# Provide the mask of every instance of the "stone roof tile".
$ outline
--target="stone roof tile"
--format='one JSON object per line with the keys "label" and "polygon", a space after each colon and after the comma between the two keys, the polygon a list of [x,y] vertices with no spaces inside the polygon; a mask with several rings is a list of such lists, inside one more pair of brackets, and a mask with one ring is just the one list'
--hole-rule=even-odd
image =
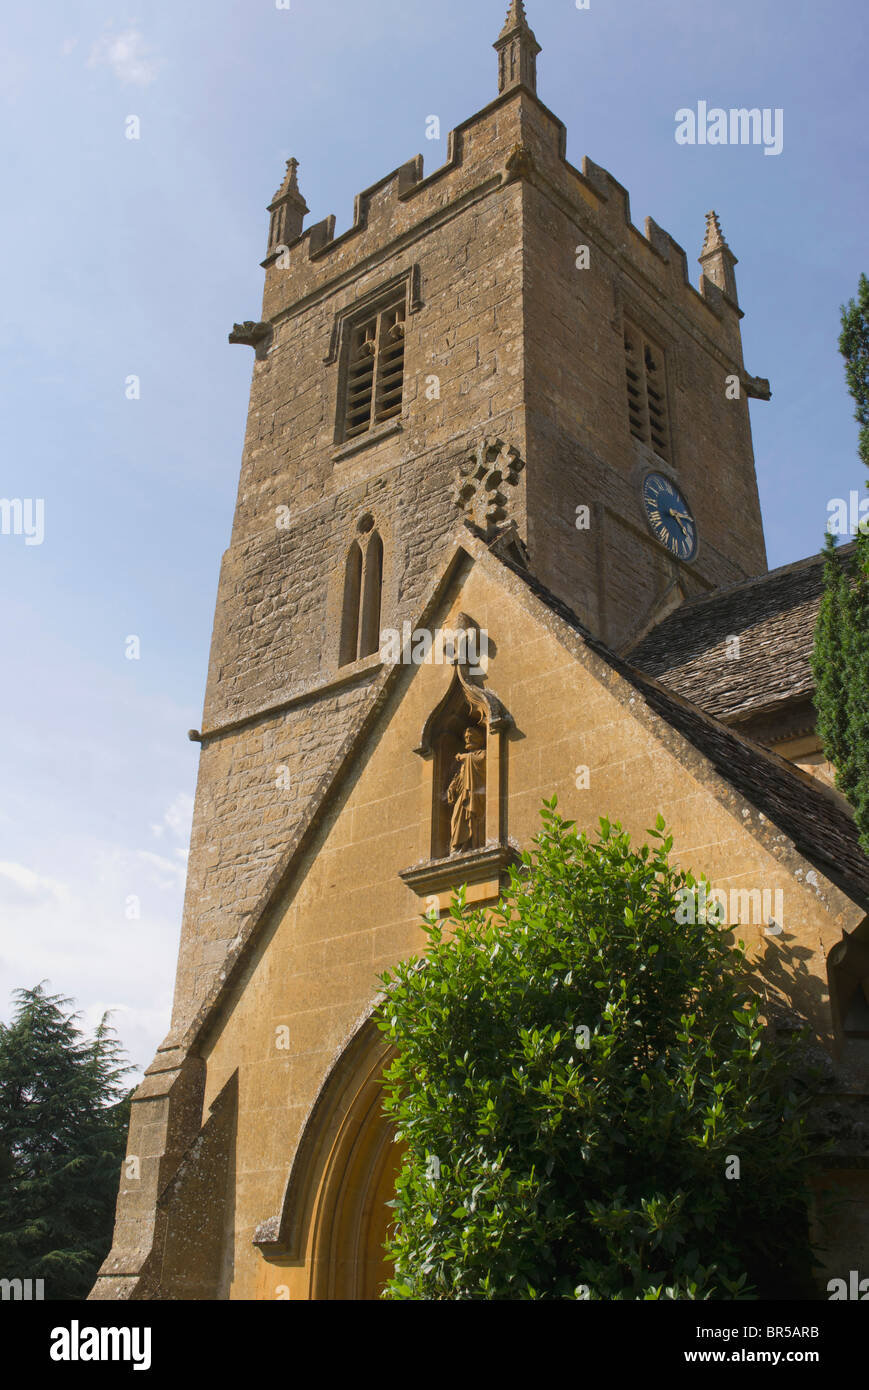
{"label": "stone roof tile", "polygon": [[[729,723],[813,695],[814,685],[811,664],[815,627],[823,589],[823,555],[818,555],[704,597],[690,600],[670,614],[626,654],[632,665],[655,677],[708,712]],[[727,639],[739,637],[738,657],[734,658]],[[841,548],[843,558],[853,552],[853,545]]]}

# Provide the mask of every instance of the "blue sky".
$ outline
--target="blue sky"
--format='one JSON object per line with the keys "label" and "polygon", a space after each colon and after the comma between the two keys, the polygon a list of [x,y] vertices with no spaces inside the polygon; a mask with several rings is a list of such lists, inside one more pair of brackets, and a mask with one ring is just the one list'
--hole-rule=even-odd
{"label": "blue sky", "polygon": [[[225,341],[234,320],[259,317],[269,202],[293,154],[313,221],[335,212],[339,233],[352,221],[353,195],[421,150],[429,171],[445,159],[447,131],[496,95],[495,40],[506,12],[506,0],[291,0],[287,10],[268,0],[149,0],[131,8],[114,0],[44,0],[3,9],[0,62],[3,288],[0,340],[3,423],[1,498],[45,499],[44,543],[0,534],[0,617],[4,639],[0,713],[7,739],[0,783],[0,1010],[8,1019],[11,990],[43,980],[74,998],[90,1024],[108,1007],[136,1064],[146,1066],[168,1025],[197,755],[185,732],[199,725],[219,560],[229,538],[253,355]],[[707,211],[714,206],[737,257],[747,369],[772,380],[773,402],[751,406],[771,566],[790,562],[820,548],[829,500],[864,484],[837,345],[839,307],[867,270],[866,0],[589,0],[527,0],[540,44],[539,95],[567,123],[572,162],[588,154],[629,188],[635,224],[651,214],[697,261]],[[784,153],[769,158],[757,147],[678,147],[674,112],[698,104],[783,108]],[[430,114],[441,118],[442,141],[424,138]],[[128,116],[139,117],[141,139],[124,138]],[[140,639],[140,660],[126,659],[127,637]],[[126,399],[128,377],[140,378],[140,399]],[[127,917],[130,898],[140,899],[140,918]]]}

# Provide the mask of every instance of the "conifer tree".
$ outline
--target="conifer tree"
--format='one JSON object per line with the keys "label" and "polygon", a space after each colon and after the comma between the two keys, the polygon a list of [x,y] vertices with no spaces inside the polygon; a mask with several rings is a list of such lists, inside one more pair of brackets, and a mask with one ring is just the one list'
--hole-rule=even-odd
{"label": "conifer tree", "polygon": [[818,718],[818,730],[826,756],[836,768],[844,767],[848,736],[845,695],[842,614],[849,601],[849,585],[845,570],[838,556],[836,538],[828,531],[825,542],[824,594],[821,603],[815,638],[814,670],[816,687],[815,702]]}
{"label": "conifer tree", "polygon": [[111,1243],[113,1219],[130,1105],[121,1080],[130,1069],[105,1015],[92,1039],[83,1035],[65,997],[49,995],[42,984],[16,993],[17,1006],[12,1024],[0,1026],[0,1275],[8,1279],[44,1279],[46,1299],[85,1299]]}
{"label": "conifer tree", "polygon": [[838,347],[846,362],[846,378],[849,390],[856,404],[855,418],[860,426],[858,452],[865,465],[869,468],[869,279],[862,273],[859,283],[857,300],[852,300],[841,309],[842,329]]}
{"label": "conifer tree", "polygon": [[[845,563],[836,553],[836,539],[829,533],[826,540],[825,587],[816,634],[813,664],[816,686],[815,704],[818,716],[818,730],[826,756],[835,767],[837,786],[851,801],[864,850],[869,854],[869,527],[864,520],[858,531],[854,550]],[[842,308],[842,330],[838,346],[845,361],[846,381],[856,404],[855,417],[860,427],[858,453],[869,469],[869,279],[861,274],[857,298]]]}

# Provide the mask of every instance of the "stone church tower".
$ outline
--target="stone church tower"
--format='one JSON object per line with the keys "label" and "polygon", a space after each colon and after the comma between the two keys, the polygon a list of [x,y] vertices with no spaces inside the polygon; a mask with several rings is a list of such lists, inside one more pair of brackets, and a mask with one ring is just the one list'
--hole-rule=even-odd
{"label": "stone church tower", "polygon": [[[811,1024],[830,1057],[830,1086],[858,1127],[865,1123],[869,1000],[869,866],[815,739],[808,651],[821,583],[815,561],[767,576],[747,400],[769,398],[769,384],[745,372],[733,256],[714,213],[708,215],[698,291],[690,282],[686,253],[650,219],[637,231],[624,187],[587,158],[581,171],[566,162],[566,129],[537,97],[537,43],[520,0],[514,0],[497,43],[498,97],[450,134],[447,163],[426,177],[419,155],[356,196],[354,225],[336,238],[334,216],[308,227],[294,159],[271,205],[262,317],[236,326],[230,341],[254,348],[250,410],[231,542],[222,562],[200,742],[202,747],[172,1027],[135,1098],[112,1251],[92,1296],[111,1298],[375,1298],[397,1149],[378,1106],[384,1047],[371,1019],[382,971],[422,948],[421,914],[464,882],[473,901],[494,901],[507,863],[534,835],[541,800],[554,794],[583,827],[607,813],[640,838],[658,811],[669,819],[680,859],[739,896],[749,917],[755,894],[784,890],[788,919],[775,951],[808,953],[810,986],[791,990],[780,967],[774,989]],[[835,1165],[850,1193],[848,1259],[867,1247],[867,1188],[850,1126]],[[747,922],[759,954],[771,951],[767,921]],[[443,633],[469,633],[474,656],[458,653]]]}

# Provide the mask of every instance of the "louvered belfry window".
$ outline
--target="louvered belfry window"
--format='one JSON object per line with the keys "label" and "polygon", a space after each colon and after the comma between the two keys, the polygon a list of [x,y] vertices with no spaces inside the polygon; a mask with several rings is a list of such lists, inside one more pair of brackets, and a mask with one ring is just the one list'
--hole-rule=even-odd
{"label": "louvered belfry window", "polygon": [[403,397],[405,342],[405,310],[403,302],[383,309],[357,325],[351,331],[344,420],[344,439],[349,441],[369,431],[374,425],[386,422],[400,415]]}
{"label": "louvered belfry window", "polygon": [[649,446],[663,459],[670,460],[670,430],[667,399],[667,388],[665,358],[662,350],[652,343],[632,325],[626,322],[624,341],[629,420],[632,435]]}

